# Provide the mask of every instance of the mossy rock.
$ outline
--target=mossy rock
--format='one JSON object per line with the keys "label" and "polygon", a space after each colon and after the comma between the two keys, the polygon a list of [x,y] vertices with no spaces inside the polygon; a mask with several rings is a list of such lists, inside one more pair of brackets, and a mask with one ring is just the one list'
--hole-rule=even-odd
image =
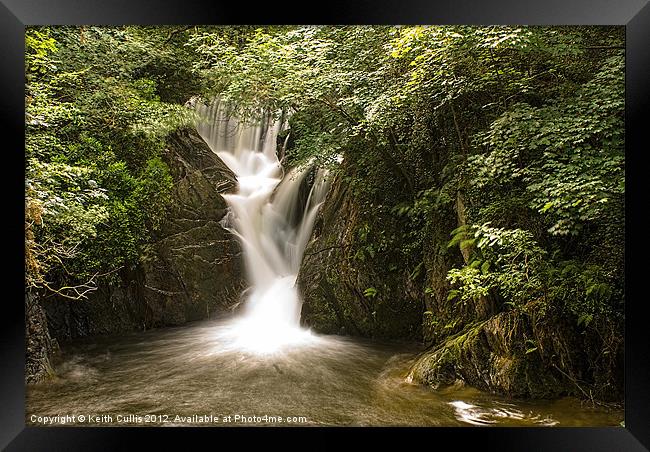
{"label": "mossy rock", "polygon": [[[303,300],[301,319],[303,324],[321,333],[347,334],[378,338],[398,338],[421,339],[422,333],[423,292],[422,287],[416,286],[409,280],[408,269],[391,271],[385,256],[378,256],[364,261],[355,259],[355,238],[360,226],[368,221],[369,216],[362,212],[358,202],[341,179],[336,179],[316,220],[312,240],[307,246],[297,281]],[[376,294],[369,296],[363,292],[370,287],[376,288]]]}
{"label": "mossy rock", "polygon": [[555,368],[547,356],[554,356],[565,351],[545,349],[543,353],[533,348],[525,349],[525,337],[531,333],[529,316],[517,310],[498,314],[484,321],[478,322],[467,327],[461,332],[450,337],[441,344],[424,353],[416,360],[409,375],[412,380],[436,388],[454,383],[459,380],[480,389],[514,397],[551,398],[569,394],[576,394],[579,390],[563,373],[570,375],[571,369]]}

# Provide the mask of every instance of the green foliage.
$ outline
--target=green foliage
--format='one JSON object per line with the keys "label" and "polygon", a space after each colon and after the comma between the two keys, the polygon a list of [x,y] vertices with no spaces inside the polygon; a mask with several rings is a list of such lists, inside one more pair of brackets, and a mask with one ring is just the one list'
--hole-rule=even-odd
{"label": "green foliage", "polygon": [[538,275],[543,263],[545,252],[534,240],[530,232],[519,229],[508,230],[490,227],[488,223],[477,227],[460,227],[450,243],[457,242],[458,235],[470,236],[474,238],[460,241],[461,247],[468,241],[475,245],[470,262],[463,268],[449,270],[448,280],[459,289],[449,293],[464,302],[474,301],[487,296],[493,291],[497,291],[512,303],[524,303],[536,297],[541,289],[542,282]]}
{"label": "green foliage", "polygon": [[624,82],[623,54],[608,58],[593,79],[577,90],[576,94],[567,100],[536,108],[526,104],[517,104],[495,121],[487,132],[478,137],[479,144],[489,148],[491,152],[472,156],[470,169],[476,176],[474,183],[479,187],[509,184],[518,179],[525,184],[530,207],[551,218],[550,233],[555,235],[578,234],[586,223],[601,220],[604,213],[612,203],[620,202],[624,192],[624,144],[623,140]]}
{"label": "green foliage", "polygon": [[49,30],[46,29],[42,31],[31,29],[26,33],[25,38],[26,49],[25,56],[25,63],[26,75],[29,77],[45,75],[49,71],[57,69],[48,57],[51,53],[57,50],[56,42],[49,34]]}
{"label": "green foliage", "polygon": [[545,276],[548,278],[548,297],[563,308],[565,312],[574,318],[578,326],[588,327],[595,317],[614,317],[622,315],[619,303],[623,301],[619,298],[614,296],[615,287],[617,282],[612,280],[601,265],[581,262],[577,260],[570,260],[560,262],[548,270]]}
{"label": "green foliage", "polygon": [[449,248],[459,247],[471,251],[470,261],[464,267],[452,269],[447,276],[454,287],[448,298],[468,303],[486,296],[501,302],[503,309],[525,309],[526,303],[535,302],[569,317],[580,328],[590,328],[596,320],[616,322],[622,313],[623,286],[624,146],[624,65],[621,35],[605,28],[566,28],[557,30],[529,29],[522,31],[524,37],[504,54],[494,53],[496,60],[507,67],[495,77],[469,78],[476,89],[489,82],[500,101],[484,104],[482,118],[493,118],[468,136],[466,144],[467,158],[456,167],[464,173],[460,181],[467,199],[467,225],[452,232]]}
{"label": "green foliage", "polygon": [[481,297],[494,296],[502,300],[505,307],[521,307],[532,301],[541,301],[547,306],[561,311],[574,318],[577,326],[587,327],[593,320],[595,316],[613,315],[617,308],[613,294],[613,283],[601,265],[584,263],[577,260],[559,261],[552,257],[549,259],[545,250],[540,247],[530,232],[521,229],[507,230],[483,225],[470,228],[460,228],[461,233],[468,235],[471,230],[476,244],[469,264],[461,268],[453,268],[448,273],[448,279],[455,288],[448,293],[448,301],[457,300],[465,303],[478,301]]}
{"label": "green foliage", "polygon": [[450,248],[459,245],[463,248],[463,243],[472,245],[476,241],[471,238],[470,239],[472,230],[470,225],[462,225],[450,232],[452,238],[448,244],[448,248]]}
{"label": "green foliage", "polygon": [[148,31],[133,27],[110,28],[88,27],[27,27],[26,32],[26,257],[27,285],[38,288],[44,287],[71,298],[80,298],[96,287],[98,274],[115,276],[115,270],[137,264],[141,249],[161,227],[169,205],[172,183],[168,168],[160,157],[166,134],[193,118],[182,105],[161,100],[173,97],[165,90],[175,88],[190,94],[180,74],[188,75],[182,56],[189,52],[181,46],[164,47],[166,37],[172,30],[162,28]]}

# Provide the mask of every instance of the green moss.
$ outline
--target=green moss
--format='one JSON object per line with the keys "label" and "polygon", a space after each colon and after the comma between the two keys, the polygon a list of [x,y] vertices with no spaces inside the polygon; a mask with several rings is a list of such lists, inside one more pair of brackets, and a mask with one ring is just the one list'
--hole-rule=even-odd
{"label": "green moss", "polygon": [[[449,385],[460,379],[477,388],[515,397],[549,398],[567,394],[578,395],[579,390],[570,380],[550,366],[551,361],[545,359],[537,353],[526,353],[525,347],[521,346],[521,336],[529,327],[527,316],[519,312],[506,312],[468,326],[461,332],[450,337],[439,346],[421,355],[412,367],[410,374],[414,381],[437,388],[443,385]],[[546,352],[549,356],[557,355],[565,344],[555,343],[556,349],[552,351],[553,344],[548,342]]]}

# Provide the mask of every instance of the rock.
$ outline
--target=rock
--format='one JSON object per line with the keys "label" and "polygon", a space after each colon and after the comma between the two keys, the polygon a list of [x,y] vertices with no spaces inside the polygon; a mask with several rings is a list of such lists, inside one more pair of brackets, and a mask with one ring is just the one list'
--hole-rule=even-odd
{"label": "rock", "polygon": [[102,285],[86,300],[72,301],[55,297],[46,304],[52,334],[60,339],[145,329],[169,325],[179,325],[189,321],[204,319],[225,310],[237,301],[244,284],[239,242],[219,224],[229,209],[221,195],[236,187],[236,179],[229,169],[208,146],[194,129],[184,128],[171,134],[163,157],[169,168],[174,181],[172,208],[160,234],[145,252],[137,268],[120,271],[121,285]]}
{"label": "rock", "polygon": [[[591,360],[585,348],[585,338],[578,334],[561,318],[539,311],[536,301],[523,308],[499,313],[484,320],[469,324],[460,332],[449,336],[443,341],[420,355],[413,365],[408,376],[409,380],[437,388],[455,384],[459,379],[476,388],[512,397],[551,398],[567,395],[586,397],[593,387],[603,389],[602,385],[593,381],[594,367],[584,365]],[[614,387],[609,386],[604,392],[592,391],[593,396],[603,399],[616,399],[619,395]]]}
{"label": "rock", "polygon": [[[100,284],[97,290],[89,295],[88,299],[72,300],[55,296],[48,296],[41,302],[47,313],[47,318],[50,334],[60,341],[92,335],[131,331],[144,328],[144,313],[146,308],[143,304],[140,289],[142,274],[141,268],[133,271],[124,270],[120,272],[121,284],[117,286]],[[129,282],[129,277],[136,278]]]}
{"label": "rock", "polygon": [[34,293],[28,292],[25,296],[26,355],[25,370],[25,379],[26,383],[35,383],[43,380],[54,374],[53,373],[51,362],[51,358],[58,350],[58,345],[56,341],[50,337],[45,312],[41,306],[38,298]]}
{"label": "rock", "polygon": [[[421,337],[421,323],[423,307],[422,291],[410,278],[406,269],[390,270],[381,257],[364,261],[355,258],[355,236],[367,218],[354,198],[348,194],[346,185],[341,179],[333,180],[332,188],[316,219],[312,240],[307,246],[297,281],[303,300],[301,322],[320,333],[337,334],[345,331],[349,334],[380,338],[404,338],[417,339]],[[369,288],[378,290],[375,296],[365,296],[364,291]]]}
{"label": "rock", "polygon": [[244,284],[240,245],[233,235],[222,227],[220,222],[227,213],[227,205],[221,194],[236,188],[236,180],[234,174],[210,149],[194,129],[183,129],[171,135],[165,159],[170,168],[175,183],[173,210],[160,238],[143,259],[144,282],[143,287],[144,298],[150,314],[149,323],[153,326],[182,324],[187,321],[209,318],[211,314],[223,311],[237,301]]}

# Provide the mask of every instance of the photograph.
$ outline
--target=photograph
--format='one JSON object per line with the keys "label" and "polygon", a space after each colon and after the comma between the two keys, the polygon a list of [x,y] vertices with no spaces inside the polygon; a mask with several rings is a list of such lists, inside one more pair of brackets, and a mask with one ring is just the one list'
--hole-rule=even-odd
{"label": "photograph", "polygon": [[612,25],[26,25],[24,31],[24,101],[25,427],[364,427],[626,427],[626,151],[626,26]]}

